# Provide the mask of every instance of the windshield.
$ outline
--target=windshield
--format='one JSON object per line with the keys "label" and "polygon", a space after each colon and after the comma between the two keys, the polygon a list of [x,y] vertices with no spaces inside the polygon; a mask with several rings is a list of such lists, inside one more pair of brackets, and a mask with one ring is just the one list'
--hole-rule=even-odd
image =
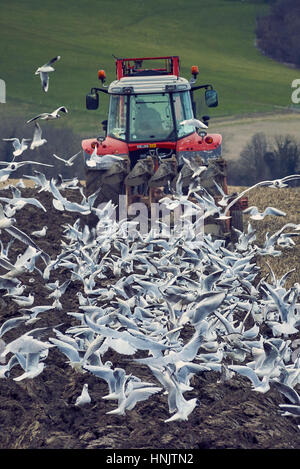
{"label": "windshield", "polygon": [[[108,119],[108,136],[115,138],[132,142],[138,141],[176,140],[194,132],[196,127],[186,124],[182,124],[183,121],[193,118],[193,113],[189,91],[184,92],[168,93],[157,93],[134,95],[111,95],[110,102],[110,107]],[[129,105],[129,129],[126,127],[128,103]]]}
{"label": "windshield", "polygon": [[155,94],[131,95],[130,98],[130,132],[129,139],[130,141],[139,140],[165,140],[174,138],[174,127],[170,99],[168,92]]}

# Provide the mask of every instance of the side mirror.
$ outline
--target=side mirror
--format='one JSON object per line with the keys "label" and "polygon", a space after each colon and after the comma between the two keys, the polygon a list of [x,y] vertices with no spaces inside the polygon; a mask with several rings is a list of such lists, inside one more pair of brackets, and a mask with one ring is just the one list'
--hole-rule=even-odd
{"label": "side mirror", "polygon": [[89,110],[93,110],[98,109],[99,103],[99,96],[97,92],[93,92],[95,93],[90,93],[86,95],[86,108]]}
{"label": "side mirror", "polygon": [[208,121],[210,120],[210,116],[206,115],[203,115],[201,119],[204,124],[208,126],[209,122]]}
{"label": "side mirror", "polygon": [[217,91],[213,89],[210,89],[205,91],[205,101],[207,106],[210,107],[217,107],[218,105],[218,96]]}

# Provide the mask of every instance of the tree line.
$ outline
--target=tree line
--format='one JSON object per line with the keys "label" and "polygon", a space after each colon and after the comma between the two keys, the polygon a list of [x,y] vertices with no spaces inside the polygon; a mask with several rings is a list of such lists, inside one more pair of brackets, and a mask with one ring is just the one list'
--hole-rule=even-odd
{"label": "tree line", "polygon": [[292,64],[300,68],[300,4],[299,0],[279,0],[275,2],[270,1],[265,3],[271,3],[269,15],[257,17],[256,32],[257,46],[263,53],[272,58],[281,62]]}
{"label": "tree line", "polygon": [[[264,133],[260,132],[253,135],[251,139],[244,148],[237,160],[227,160],[228,183],[231,185],[248,186],[252,185],[260,181],[278,179],[293,174],[300,174],[300,145],[295,138],[289,135],[280,135],[276,136],[272,139],[268,139]],[[297,181],[288,184],[291,186],[296,186],[300,183]]]}

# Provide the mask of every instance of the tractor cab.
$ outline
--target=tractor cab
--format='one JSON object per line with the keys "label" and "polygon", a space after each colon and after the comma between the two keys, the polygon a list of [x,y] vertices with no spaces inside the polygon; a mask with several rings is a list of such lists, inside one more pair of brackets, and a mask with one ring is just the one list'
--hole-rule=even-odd
{"label": "tractor cab", "polygon": [[[103,122],[107,137],[120,140],[132,145],[138,142],[175,142],[196,132],[196,127],[189,122],[194,118],[196,107],[193,98],[193,93],[196,89],[205,88],[205,100],[208,107],[215,107],[219,103],[216,91],[209,85],[194,86],[198,72],[198,67],[192,67],[193,80],[189,81],[179,76],[179,57],[167,57],[132,59],[116,59],[117,80],[113,81],[108,87],[100,88],[93,88],[86,98],[87,109],[97,109],[99,104],[99,92],[109,93],[110,101],[108,120]],[[99,70],[98,76],[104,85],[106,77],[104,70]],[[164,64],[159,67],[150,64],[162,60]],[[208,124],[209,116],[203,116],[204,124]],[[145,62],[147,67],[143,68]]]}
{"label": "tractor cab", "polygon": [[[173,91],[166,91],[166,86],[170,86],[171,79],[166,80],[168,84],[162,83],[161,79],[157,83],[157,77],[153,77],[152,80],[137,80],[131,81],[132,91],[120,95],[119,86],[112,84],[109,89],[111,94],[107,130],[107,135],[113,138],[117,138],[125,141],[129,143],[142,142],[169,141],[173,142],[196,131],[195,127],[189,124],[181,124],[182,122],[193,118],[193,113],[188,82],[180,84],[187,89],[185,90],[175,91],[179,84],[175,83]],[[142,86],[145,88],[143,93],[137,88]]]}
{"label": "tractor cab", "polygon": [[[196,81],[199,71],[197,66],[191,67],[191,80],[181,77],[179,73],[179,57],[175,56],[165,57],[116,59],[116,79],[106,86],[106,75],[104,70],[98,70],[98,77],[102,83],[102,88],[92,88],[86,97],[86,108],[93,111],[99,107],[99,94],[104,93],[110,96],[108,118],[102,122],[105,135],[83,140],[82,145],[86,171],[86,191],[88,196],[98,191],[96,203],[100,204],[110,200],[118,207],[120,195],[126,195],[127,206],[134,202],[144,202],[150,209],[153,202],[158,201],[164,195],[173,191],[180,173],[182,189],[187,194],[190,184],[195,182],[193,168],[200,166],[207,166],[207,170],[199,178],[199,183],[216,198],[220,197],[215,182],[227,193],[226,172],[226,164],[221,155],[222,135],[207,132],[209,116],[203,115],[199,121],[196,117],[195,91],[202,89],[206,106],[212,108],[218,106],[218,95],[211,84],[196,85]],[[220,233],[220,222],[213,219],[212,226],[218,236]],[[227,220],[221,232],[228,231],[230,227]]]}

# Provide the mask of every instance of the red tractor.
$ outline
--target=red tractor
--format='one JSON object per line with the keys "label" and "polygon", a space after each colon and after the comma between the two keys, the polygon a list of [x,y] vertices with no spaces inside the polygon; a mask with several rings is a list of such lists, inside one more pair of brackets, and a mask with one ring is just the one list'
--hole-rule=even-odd
{"label": "red tractor", "polygon": [[[212,108],[218,106],[218,96],[211,84],[196,85],[196,79],[199,72],[197,65],[191,68],[192,77],[190,81],[179,75],[179,57],[175,56],[150,58],[116,58],[116,79],[109,86],[105,85],[106,78],[104,69],[98,71],[98,77],[102,82],[102,88],[92,88],[86,99],[86,108],[93,111],[99,107],[99,92],[111,95],[108,119],[102,122],[105,136],[82,140],[86,172],[86,192],[88,196],[99,190],[96,205],[111,200],[118,207],[120,194],[126,195],[127,206],[134,202],[144,202],[149,206],[167,194],[172,194],[180,173],[182,190],[187,193],[193,177],[193,171],[191,167],[206,166],[207,170],[200,175],[200,185],[218,200],[221,196],[215,181],[227,195],[226,164],[221,155],[222,135],[206,133],[209,116],[202,116],[201,121],[196,120],[196,105],[193,92],[200,89],[204,90],[205,105]],[[232,226],[242,230],[242,210],[248,206],[244,198],[230,210],[231,219],[224,221],[216,220],[213,216],[206,224],[207,230],[218,236],[229,236]],[[98,221],[96,217],[88,222],[92,225]]]}

